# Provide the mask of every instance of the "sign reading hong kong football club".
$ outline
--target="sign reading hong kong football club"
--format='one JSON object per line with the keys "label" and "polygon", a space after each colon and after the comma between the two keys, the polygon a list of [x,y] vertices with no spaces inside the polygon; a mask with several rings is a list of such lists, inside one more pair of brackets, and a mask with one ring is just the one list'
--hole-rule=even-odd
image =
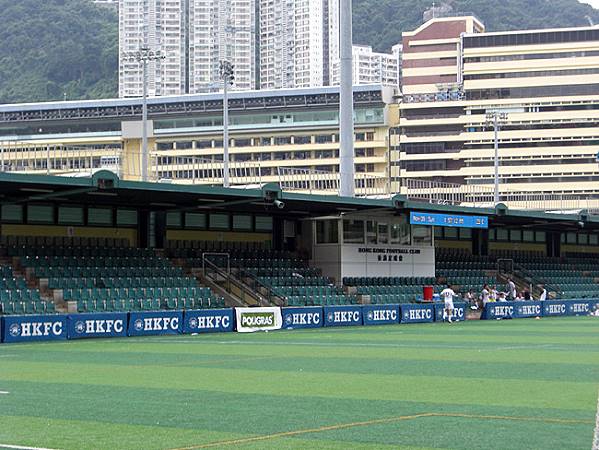
{"label": "sign reading hong kong football club", "polygon": [[318,328],[323,326],[323,307],[288,307],[282,308],[283,324],[283,328],[287,329],[302,328]]}
{"label": "sign reading hong kong football club", "polygon": [[123,337],[127,336],[128,317],[128,313],[124,312],[118,313],[72,314],[68,316],[68,339],[75,339],[99,337]]}
{"label": "sign reading hong kong football club", "polygon": [[395,324],[399,323],[400,312],[399,311],[399,305],[395,304],[396,305],[364,305],[362,308],[363,321],[364,325],[374,325]]}
{"label": "sign reading hong kong football club", "polygon": [[181,334],[183,326],[183,311],[146,311],[144,312],[131,312],[129,320],[128,335],[131,336],[156,335],[162,335]]}
{"label": "sign reading hong kong football club", "polygon": [[226,309],[202,310],[186,310],[184,316],[183,333],[190,334],[199,333],[222,332],[229,332],[234,330],[234,314],[233,309]]}
{"label": "sign reading hong kong football club", "polygon": [[330,327],[333,326],[349,326],[362,325],[362,306],[324,306],[324,326]]}
{"label": "sign reading hong kong football club", "polygon": [[31,315],[27,316],[5,316],[3,319],[3,342],[21,342],[51,340],[62,340],[67,339],[67,315],[61,315],[41,316],[39,315]]}

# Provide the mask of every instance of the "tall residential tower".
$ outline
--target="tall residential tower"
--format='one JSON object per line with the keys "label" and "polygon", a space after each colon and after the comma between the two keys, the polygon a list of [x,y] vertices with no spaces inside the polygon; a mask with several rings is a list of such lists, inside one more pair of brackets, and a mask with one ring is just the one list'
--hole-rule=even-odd
{"label": "tall residential tower", "polygon": [[152,96],[175,95],[219,90],[219,62],[225,58],[235,64],[235,83],[232,89],[247,90],[256,88],[256,0],[119,0],[119,44],[121,56],[119,63],[119,97],[139,97],[142,93],[142,69],[136,61],[129,61],[122,57],[122,53],[135,51],[143,45],[153,50],[159,50],[167,57],[163,61],[150,62],[148,73],[148,94]]}

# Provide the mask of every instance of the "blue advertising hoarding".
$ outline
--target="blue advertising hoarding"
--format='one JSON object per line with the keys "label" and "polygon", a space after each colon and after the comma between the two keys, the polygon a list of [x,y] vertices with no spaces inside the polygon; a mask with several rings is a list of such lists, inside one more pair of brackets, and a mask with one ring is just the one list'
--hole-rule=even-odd
{"label": "blue advertising hoarding", "polygon": [[33,315],[27,316],[6,316],[2,318],[3,342],[9,343],[12,342],[23,342],[53,340],[63,340],[67,339],[67,315],[53,315],[49,316]]}
{"label": "blue advertising hoarding", "polygon": [[543,309],[541,301],[516,301],[515,304],[514,318],[520,318],[541,317]]}
{"label": "blue advertising hoarding", "polygon": [[282,307],[283,328],[287,329],[312,328],[319,328],[323,326],[323,307]]}
{"label": "blue advertising hoarding", "polygon": [[130,312],[128,331],[128,336],[159,335],[170,335],[182,333],[183,325],[183,311],[145,311],[143,312]]}
{"label": "blue advertising hoarding", "polygon": [[588,300],[572,300],[567,303],[568,309],[567,314],[573,316],[583,315],[587,315],[592,311],[591,306],[595,302]]}
{"label": "blue advertising hoarding", "polygon": [[234,312],[232,308],[225,309],[201,310],[186,310],[184,313],[184,318],[183,333],[187,334],[217,332],[230,332],[234,330]]}
{"label": "blue advertising hoarding", "polygon": [[383,305],[364,305],[362,308],[363,321],[364,325],[374,325],[395,324],[399,324],[399,305],[395,304],[387,304]]}
{"label": "blue advertising hoarding", "polygon": [[123,337],[127,336],[128,319],[128,313],[124,312],[117,313],[100,313],[70,314],[68,317],[68,339],[92,338],[105,337]]}
{"label": "blue advertising hoarding", "polygon": [[511,302],[491,302],[486,304],[484,308],[483,313],[481,318],[490,320],[495,319],[510,319],[514,318],[515,306],[516,302],[509,301]]}
{"label": "blue advertising hoarding", "polygon": [[488,217],[484,216],[470,216],[450,214],[445,214],[410,211],[410,224],[449,227],[474,228],[488,228]]}
{"label": "blue advertising hoarding", "polygon": [[434,305],[429,303],[427,304],[400,304],[401,316],[400,323],[424,323],[433,322],[434,318]]}
{"label": "blue advertising hoarding", "polygon": [[324,326],[330,327],[335,326],[349,326],[362,325],[362,306],[324,306]]}
{"label": "blue advertising hoarding", "polygon": [[[454,302],[454,309],[453,313],[452,320],[463,321],[467,317],[465,316],[467,307],[466,303],[462,302]],[[440,322],[444,321],[444,302],[434,303],[435,311],[435,321]]]}
{"label": "blue advertising hoarding", "polygon": [[548,300],[542,302],[543,316],[547,317],[556,316],[564,316],[568,314],[568,301],[562,300]]}

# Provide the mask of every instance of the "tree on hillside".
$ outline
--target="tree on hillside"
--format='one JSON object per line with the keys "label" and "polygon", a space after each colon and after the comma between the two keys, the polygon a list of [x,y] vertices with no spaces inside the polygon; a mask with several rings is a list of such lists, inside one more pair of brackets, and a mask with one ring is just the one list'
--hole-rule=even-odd
{"label": "tree on hillside", "polygon": [[65,93],[68,99],[106,97],[115,96],[117,91],[118,41],[118,21],[113,11],[95,5],[89,0],[0,0],[0,43],[0,103],[62,99]]}

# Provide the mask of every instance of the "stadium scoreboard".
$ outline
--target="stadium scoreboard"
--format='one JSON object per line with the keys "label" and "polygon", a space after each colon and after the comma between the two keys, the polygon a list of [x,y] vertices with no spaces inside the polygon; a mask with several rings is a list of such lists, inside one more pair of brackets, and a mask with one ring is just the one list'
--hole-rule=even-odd
{"label": "stadium scoreboard", "polygon": [[482,216],[473,216],[449,214],[445,214],[421,212],[416,212],[412,211],[410,214],[410,224],[426,225],[431,226],[453,227],[472,228],[488,228],[488,217]]}

